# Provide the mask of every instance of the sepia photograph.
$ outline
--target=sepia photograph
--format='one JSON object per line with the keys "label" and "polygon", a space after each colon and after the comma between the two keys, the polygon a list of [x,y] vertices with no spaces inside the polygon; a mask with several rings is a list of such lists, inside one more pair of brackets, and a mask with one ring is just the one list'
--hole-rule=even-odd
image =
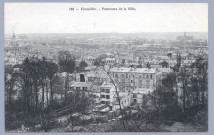
{"label": "sepia photograph", "polygon": [[70,132],[208,132],[208,3],[24,3],[5,2],[4,8],[4,108],[5,133],[55,132],[59,133]]}

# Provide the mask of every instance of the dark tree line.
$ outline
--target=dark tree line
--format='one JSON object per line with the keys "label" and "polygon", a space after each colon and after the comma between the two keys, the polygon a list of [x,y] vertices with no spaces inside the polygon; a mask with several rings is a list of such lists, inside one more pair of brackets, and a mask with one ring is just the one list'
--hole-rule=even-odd
{"label": "dark tree line", "polygon": [[[161,114],[168,114],[164,119],[172,118],[171,121],[176,120],[176,121],[189,122],[194,122],[194,124],[200,123],[200,121],[195,121],[194,120],[196,116],[200,113],[207,116],[208,114],[207,108],[208,106],[208,61],[201,57],[198,57],[194,63],[190,66],[189,67],[185,66],[181,66],[181,59],[180,55],[178,55],[177,62],[174,72],[171,73],[166,76],[162,81],[162,85],[158,86],[157,90],[152,93],[151,95],[153,103],[156,106],[161,106],[165,108],[163,109],[156,109],[162,112]],[[206,123],[203,123],[205,126],[208,121],[205,116],[204,118],[207,120],[202,120]],[[173,112],[173,110],[177,110],[177,114]]]}
{"label": "dark tree line", "polygon": [[[60,51],[58,58],[58,64],[48,60],[44,57],[40,59],[37,57],[32,57],[24,59],[22,63],[14,66],[8,65],[5,66],[5,115],[6,129],[20,128],[22,124],[29,126],[34,126],[37,124],[41,124],[44,129],[47,130],[48,126],[47,122],[55,118],[55,115],[49,115],[54,114],[57,109],[63,112],[66,107],[68,111],[65,112],[68,113],[77,111],[81,111],[87,107],[88,107],[88,99],[86,96],[76,93],[68,93],[70,86],[70,82],[71,78],[69,74],[73,73],[76,69],[75,61],[75,57],[71,55],[69,51]],[[66,74],[62,81],[63,87],[58,87],[60,88],[57,92],[55,86],[60,82],[55,82],[59,75],[57,74],[63,72],[67,73]],[[62,102],[55,100],[54,96],[62,92]],[[83,62],[81,66],[85,67],[86,66]],[[58,111],[57,114],[61,114]]]}
{"label": "dark tree line", "polygon": [[[9,97],[10,97],[6,103],[7,107],[11,108],[11,98],[15,96],[11,94],[11,90],[12,88],[15,93],[21,94],[16,96],[19,100],[20,98],[22,102],[22,104],[24,116],[28,117],[26,116],[33,114],[37,114],[40,110],[46,106],[50,105],[53,99],[52,81],[54,74],[56,74],[58,70],[58,65],[52,62],[46,60],[45,58],[39,59],[37,57],[34,57],[30,58],[26,58],[23,62],[22,64],[16,65],[12,67],[7,66],[6,68],[5,66],[6,72],[5,77],[10,77],[10,80],[6,81],[9,83],[10,81],[10,84],[6,84],[6,89],[5,89],[8,96]],[[47,95],[47,97],[46,98],[47,102],[45,106],[45,93],[50,93],[50,100]],[[39,95],[40,91],[42,96],[42,100],[43,101],[39,102]],[[49,87],[50,85],[50,92],[49,91],[48,85]],[[8,69],[10,73],[7,73]]]}

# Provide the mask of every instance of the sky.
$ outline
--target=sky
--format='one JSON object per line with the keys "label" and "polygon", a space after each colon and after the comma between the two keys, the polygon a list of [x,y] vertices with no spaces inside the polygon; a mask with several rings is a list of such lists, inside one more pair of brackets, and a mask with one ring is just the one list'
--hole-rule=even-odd
{"label": "sky", "polygon": [[[119,33],[127,33],[150,32],[208,32],[208,3],[5,3],[4,10],[4,28],[5,34],[11,34],[14,30],[16,34],[17,33],[25,33],[23,34],[32,33],[110,33],[114,32]],[[132,6],[136,10],[102,10],[102,8],[127,8]],[[95,8],[98,10],[88,10],[90,11],[81,10],[81,8]],[[69,8],[74,8],[75,10],[69,10]]]}

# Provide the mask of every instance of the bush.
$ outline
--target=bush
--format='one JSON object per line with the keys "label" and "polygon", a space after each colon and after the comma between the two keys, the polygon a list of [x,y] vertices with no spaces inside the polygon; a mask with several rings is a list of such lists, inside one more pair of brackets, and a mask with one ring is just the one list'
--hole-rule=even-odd
{"label": "bush", "polygon": [[201,126],[208,127],[208,114],[207,110],[203,110],[201,111],[200,111],[193,117],[192,124],[197,126]]}

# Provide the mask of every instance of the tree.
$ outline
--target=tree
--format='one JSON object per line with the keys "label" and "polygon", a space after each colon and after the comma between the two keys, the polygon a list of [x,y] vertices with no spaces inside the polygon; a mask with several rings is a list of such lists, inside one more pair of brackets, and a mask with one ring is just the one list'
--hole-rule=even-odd
{"label": "tree", "polygon": [[58,70],[58,65],[52,62],[47,62],[47,77],[49,78],[50,82],[50,102],[52,106],[53,98],[53,78],[54,74],[56,74]]}
{"label": "tree", "polygon": [[172,53],[168,53],[167,56],[171,58],[172,57]]}
{"label": "tree", "polygon": [[177,64],[173,67],[171,68],[175,71],[173,72],[179,72],[179,70],[181,66],[181,61],[182,59],[179,52],[177,55]]}
{"label": "tree", "polygon": [[59,54],[58,59],[59,57],[58,65],[59,63],[60,71],[62,72],[73,73],[75,69],[75,57],[71,55],[72,54],[68,51],[60,51]]}
{"label": "tree", "polygon": [[147,68],[149,68],[150,70],[151,66],[149,62],[147,64]]}
{"label": "tree", "polygon": [[72,54],[68,51],[60,51],[59,54],[59,62],[58,62],[60,69],[61,72],[66,72],[65,85],[65,95],[64,93],[65,97],[64,95],[65,99],[65,103],[67,99],[67,91],[69,90],[69,86],[70,78],[68,74],[71,73],[73,73],[75,69],[76,65],[75,67],[75,57],[71,55]]}
{"label": "tree", "polygon": [[163,68],[168,68],[169,67],[169,63],[165,61],[161,62],[160,65],[162,65]]}
{"label": "tree", "polygon": [[31,63],[29,59],[30,58],[26,58],[21,65],[17,65],[17,68],[19,68],[19,72],[16,73],[17,78],[17,82],[20,87],[21,87],[22,91],[23,107],[23,111],[25,115],[25,116],[29,114],[31,111],[31,107],[33,103],[32,102],[33,100],[32,95],[33,97],[32,91],[32,87],[33,85],[31,75],[32,68]]}
{"label": "tree", "polygon": [[190,73],[187,67],[182,67],[179,73],[178,74],[178,79],[181,84],[182,92],[182,105],[183,111],[185,114],[186,108],[186,102],[187,98],[186,100],[187,94],[186,96],[187,92],[190,82]]}
{"label": "tree", "polygon": [[14,86],[14,82],[13,69],[12,65],[5,65],[5,94],[6,94],[5,96],[7,97],[6,100],[7,98],[6,102],[9,106],[10,108],[12,105],[11,100],[13,88]]}
{"label": "tree", "polygon": [[39,85],[40,87],[43,82],[43,77],[42,79],[43,73],[41,64],[41,60],[39,59],[37,58],[39,57],[33,57],[30,59],[31,69],[32,69],[31,72],[31,76],[33,84],[34,96],[35,101],[35,105],[34,112],[37,113],[38,109],[39,101],[38,97],[39,91]]}
{"label": "tree", "polygon": [[[205,104],[207,103],[207,99],[206,98],[205,93],[207,93],[208,89],[208,61],[206,60],[202,57],[198,57],[196,60],[191,66],[193,69],[194,75],[198,82],[198,86],[200,89],[201,92],[202,90],[202,94],[201,99],[203,107],[205,107]],[[205,101],[206,99],[206,102]]]}
{"label": "tree", "polygon": [[80,69],[81,70],[85,70],[85,69],[88,65],[85,61],[81,61],[79,65]]}
{"label": "tree", "polygon": [[177,101],[177,99],[175,99],[177,92],[176,94],[176,91],[174,91],[174,87],[175,87],[177,82],[176,81],[177,78],[175,73],[169,73],[171,74],[167,74],[166,78],[163,79],[162,82],[164,88],[162,88],[168,90],[164,92],[166,92],[170,94],[171,94],[171,95],[169,99],[170,103],[171,104],[175,103],[175,100]]}
{"label": "tree", "polygon": [[122,109],[121,98],[119,92],[119,85],[120,87],[119,83],[117,83],[112,79],[114,78],[111,78],[109,70],[111,69],[107,70],[103,67],[101,67],[101,69],[108,77],[110,79],[110,83],[113,84],[114,88],[115,88],[115,92],[116,100],[119,106],[120,113],[122,117],[122,123],[124,131],[128,130],[127,129],[127,127],[125,123],[124,116],[124,110]]}
{"label": "tree", "polygon": [[102,59],[98,57],[99,58],[95,59],[94,64],[96,66],[100,66],[104,65],[103,59]]}
{"label": "tree", "polygon": [[[41,86],[42,84],[42,107],[44,108],[45,101],[44,103],[45,99],[45,96],[44,98],[45,94],[45,86],[46,86],[48,85],[44,85],[47,83],[47,78],[46,80],[47,76],[47,69],[48,71],[47,66],[47,62],[45,57],[43,57],[39,64],[40,64],[41,68],[41,73],[42,81],[43,79]],[[47,91],[47,87],[46,88],[46,93]]]}

